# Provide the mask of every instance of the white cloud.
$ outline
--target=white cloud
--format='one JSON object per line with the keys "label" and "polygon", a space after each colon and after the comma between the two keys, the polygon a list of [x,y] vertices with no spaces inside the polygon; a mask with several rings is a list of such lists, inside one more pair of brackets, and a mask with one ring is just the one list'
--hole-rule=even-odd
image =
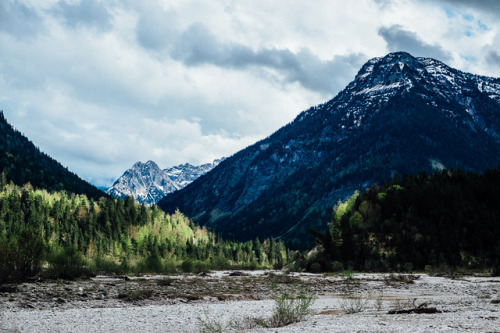
{"label": "white cloud", "polygon": [[364,61],[399,48],[429,56],[446,58],[449,65],[477,73],[500,76],[499,10],[495,2],[480,2],[411,0],[304,1],[210,1],[190,0],[186,1],[20,0],[3,0],[0,4],[0,104],[8,120],[43,150],[83,177],[101,185],[108,185],[136,161],[152,159],[163,167],[186,162],[203,163],[222,156],[228,156],[271,133],[292,120],[300,111],[331,98],[352,79]]}

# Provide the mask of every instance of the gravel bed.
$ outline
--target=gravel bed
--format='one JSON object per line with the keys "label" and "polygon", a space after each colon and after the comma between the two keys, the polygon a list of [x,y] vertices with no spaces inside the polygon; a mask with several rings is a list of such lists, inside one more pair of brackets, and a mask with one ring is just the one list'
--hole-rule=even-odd
{"label": "gravel bed", "polygon": [[[420,275],[408,283],[395,281],[382,274],[358,274],[351,281],[341,277],[309,274],[280,277],[280,273],[258,272],[248,276],[229,277],[229,273],[217,272],[203,278],[196,276],[168,277],[167,282],[158,282],[166,277],[151,277],[125,280],[120,277],[99,277],[93,280],[69,282],[45,282],[22,284],[15,290],[0,292],[0,332],[198,332],[210,322],[219,324],[227,331],[270,332],[381,332],[500,332],[500,278],[467,277],[458,279]],[[273,311],[274,303],[269,285],[272,280],[282,290],[294,290],[302,283],[315,290],[317,297],[312,307],[313,313],[303,321],[281,328],[252,327],[244,318],[269,318]],[[389,309],[419,307],[434,307],[441,313],[423,314],[388,314]],[[152,290],[146,299],[124,301],[120,296],[124,291],[134,293]],[[347,313],[358,304],[359,312]]]}

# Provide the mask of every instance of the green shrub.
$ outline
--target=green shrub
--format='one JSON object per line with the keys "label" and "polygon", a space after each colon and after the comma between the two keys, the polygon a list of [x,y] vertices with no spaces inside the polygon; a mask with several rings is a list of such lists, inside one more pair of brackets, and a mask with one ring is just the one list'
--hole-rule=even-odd
{"label": "green shrub", "polygon": [[194,272],[197,273],[207,272],[211,269],[209,269],[209,265],[205,262],[201,261],[195,261],[194,264]]}
{"label": "green shrub", "polygon": [[322,272],[322,268],[320,264],[316,262],[314,263],[312,263],[309,268],[309,271],[313,273],[318,273]]}
{"label": "green shrub", "polygon": [[173,274],[177,273],[177,268],[174,262],[170,261],[166,261],[163,266],[163,273],[166,274]]}
{"label": "green shrub", "polygon": [[16,282],[25,280],[40,273],[41,269],[41,262],[45,248],[43,240],[40,234],[33,230],[25,230],[20,234],[19,238],[7,239],[0,240],[0,284],[3,283]]}
{"label": "green shrub", "polygon": [[194,272],[194,263],[191,259],[187,259],[183,261],[181,265],[181,270],[185,273],[190,273]]}
{"label": "green shrub", "polygon": [[497,260],[496,260],[492,267],[491,274],[492,277],[496,277],[500,276],[500,262]]}
{"label": "green shrub", "polygon": [[56,251],[49,255],[48,261],[49,265],[49,268],[47,272],[48,276],[54,278],[70,279],[74,279],[86,276],[90,276],[91,272],[86,265],[85,261],[82,255],[74,246],[69,246],[62,249]]}
{"label": "green shrub", "polygon": [[258,269],[258,263],[254,261],[252,261],[252,262],[244,264],[242,267],[242,269],[247,270],[254,270]]}
{"label": "green shrub", "polygon": [[270,327],[282,327],[297,322],[301,321],[311,312],[310,308],[315,299],[315,294],[311,291],[306,290],[305,287],[300,287],[298,294],[289,294],[285,292],[277,292],[275,289],[274,301],[275,299],[275,305],[272,316],[267,320],[263,321],[263,326]]}
{"label": "green shrub", "polygon": [[368,299],[366,299],[361,296],[350,295],[346,295],[343,299],[341,303],[341,308],[345,313],[350,314],[361,312],[365,310],[368,304]]}
{"label": "green shrub", "polygon": [[163,273],[164,268],[162,262],[162,261],[159,255],[156,255],[152,254],[154,255],[149,255],[145,258],[139,261],[135,267],[135,271],[138,273]]}
{"label": "green shrub", "polygon": [[121,264],[116,263],[113,259],[111,259],[99,257],[94,260],[94,264],[91,271],[98,272],[111,273],[115,273],[119,274],[127,272],[128,265],[127,264],[125,259]]}
{"label": "green shrub", "polygon": [[118,298],[125,301],[131,302],[144,300],[153,297],[155,293],[155,291],[151,289],[138,289],[140,290],[125,291],[118,294]]}
{"label": "green shrub", "polygon": [[331,265],[332,272],[339,272],[344,270],[344,265],[340,262],[338,261],[334,261]]}
{"label": "green shrub", "polygon": [[217,257],[213,257],[210,262],[211,268],[211,269],[216,270],[226,270],[231,268],[231,264],[227,258],[220,256],[215,256]]}

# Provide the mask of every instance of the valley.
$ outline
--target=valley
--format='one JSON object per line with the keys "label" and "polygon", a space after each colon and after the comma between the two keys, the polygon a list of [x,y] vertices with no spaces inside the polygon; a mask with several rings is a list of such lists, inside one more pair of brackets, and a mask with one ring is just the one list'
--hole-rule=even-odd
{"label": "valley", "polygon": [[[500,80],[461,72],[433,59],[397,52],[366,62],[352,82],[332,100],[302,112],[295,120],[266,138],[229,157],[199,166],[184,164],[163,170],[153,161],[135,163],[106,193],[86,182],[40,150],[7,122],[2,112],[0,119],[0,167],[0,332],[165,331],[169,332],[264,331],[308,332],[339,331],[494,331],[498,326],[500,229],[499,225],[500,149]],[[302,312],[285,315],[296,302],[303,302]]]}

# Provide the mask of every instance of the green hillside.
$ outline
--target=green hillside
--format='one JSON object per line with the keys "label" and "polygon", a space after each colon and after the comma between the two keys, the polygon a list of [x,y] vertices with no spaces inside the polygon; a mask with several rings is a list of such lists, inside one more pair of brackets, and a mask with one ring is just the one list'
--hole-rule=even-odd
{"label": "green hillside", "polygon": [[474,172],[448,171],[437,172],[431,175],[421,174],[414,176],[395,177],[380,186],[373,186],[364,193],[357,193],[348,200],[335,205],[333,216],[327,233],[313,232],[324,250],[316,259],[316,268],[331,269],[335,267],[349,267],[360,270],[402,270],[423,269],[427,267],[499,268],[500,263],[500,169],[488,170],[483,174]]}
{"label": "green hillside", "polygon": [[3,111],[0,111],[0,172],[4,173],[8,181],[21,186],[29,182],[36,188],[42,188],[52,191],[59,191],[64,190],[68,192],[79,194],[84,194],[92,198],[97,199],[102,196],[107,196],[105,193],[80,178],[58,162],[38,149],[34,144],[8,123],[4,116]]}
{"label": "green hillside", "polygon": [[180,270],[189,272],[228,268],[280,267],[286,263],[287,253],[283,243],[272,240],[257,240],[240,243],[223,240],[213,233],[195,225],[179,212],[171,215],[166,214],[158,208],[141,205],[128,196],[125,200],[110,198],[90,199],[86,196],[34,189],[29,185],[22,187],[1,183],[0,196],[0,282],[19,280],[42,273],[62,277],[75,277],[87,272],[111,271],[118,272],[149,272],[170,273]]}

